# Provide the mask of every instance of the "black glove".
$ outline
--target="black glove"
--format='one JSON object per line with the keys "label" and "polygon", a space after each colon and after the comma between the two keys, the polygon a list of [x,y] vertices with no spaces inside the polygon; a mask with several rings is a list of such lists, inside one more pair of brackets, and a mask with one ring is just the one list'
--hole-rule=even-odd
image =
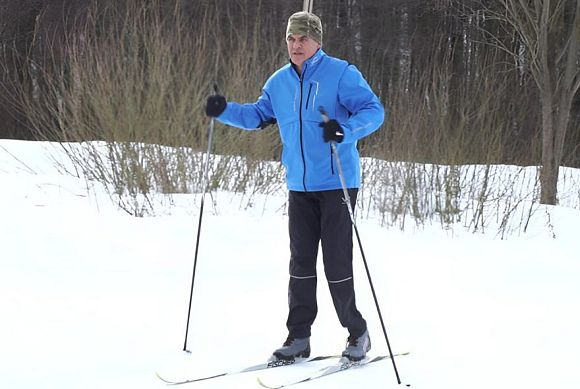
{"label": "black glove", "polygon": [[336,120],[332,119],[325,122],[321,122],[319,126],[323,128],[323,137],[325,142],[329,142],[333,141],[339,143],[343,142],[344,136],[344,131]]}
{"label": "black glove", "polygon": [[224,96],[216,95],[218,94],[208,97],[207,102],[205,109],[206,115],[212,117],[218,117],[225,109],[227,104]]}

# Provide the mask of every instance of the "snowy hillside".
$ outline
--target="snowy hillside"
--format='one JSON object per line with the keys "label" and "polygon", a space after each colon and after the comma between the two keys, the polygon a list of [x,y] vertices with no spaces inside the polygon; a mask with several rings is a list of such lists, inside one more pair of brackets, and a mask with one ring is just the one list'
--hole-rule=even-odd
{"label": "snowy hillside", "polygon": [[[264,361],[285,340],[288,258],[287,219],[283,212],[285,197],[270,195],[263,204],[257,197],[253,208],[241,209],[239,196],[224,192],[212,193],[214,202],[206,203],[195,286],[188,346],[192,354],[182,352],[186,323],[200,199],[199,195],[175,195],[166,216],[135,218],[117,209],[99,185],[59,173],[49,155],[55,152],[49,144],[1,140],[0,151],[0,388],[164,388],[156,372],[175,378],[203,376]],[[391,362],[385,361],[296,386],[302,388],[388,388],[405,387],[435,389],[580,388],[580,252],[580,210],[547,206],[534,216],[528,233],[505,240],[498,239],[495,230],[476,235],[459,228],[445,230],[433,225],[416,232],[382,228],[371,218],[361,220],[358,226],[394,353],[411,352],[396,360],[403,385],[397,385]],[[311,341],[314,355],[335,354],[343,349],[347,334],[337,321],[325,283],[319,282],[319,313]],[[385,354],[387,350],[360,256],[355,246],[355,281],[359,309],[367,319],[373,344],[371,355]],[[259,388],[256,377],[277,380],[320,368],[329,362],[230,376],[183,386],[194,388]]]}

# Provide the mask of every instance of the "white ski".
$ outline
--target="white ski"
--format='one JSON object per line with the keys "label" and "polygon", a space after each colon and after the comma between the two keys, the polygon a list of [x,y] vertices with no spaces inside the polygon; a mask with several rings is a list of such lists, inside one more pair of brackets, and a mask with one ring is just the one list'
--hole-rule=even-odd
{"label": "white ski", "polygon": [[[270,389],[278,389],[314,380],[326,376],[353,368],[358,368],[368,364],[391,358],[385,354],[384,356],[379,356],[372,358],[368,357],[360,361],[354,362],[346,358],[341,358],[338,363],[327,366],[308,374],[303,375],[300,377],[283,382],[277,383],[269,383],[258,377],[258,382],[262,387]],[[408,352],[406,353],[397,354],[394,356],[400,356],[409,354]]]}
{"label": "white ski", "polygon": [[284,366],[289,366],[295,364],[312,362],[341,357],[339,356],[316,356],[318,357],[304,358],[300,358],[290,361],[284,361],[266,362],[236,370],[224,372],[213,375],[183,380],[171,380],[161,376],[159,373],[155,373],[159,379],[169,385],[179,385],[208,380],[225,376],[273,368]]}

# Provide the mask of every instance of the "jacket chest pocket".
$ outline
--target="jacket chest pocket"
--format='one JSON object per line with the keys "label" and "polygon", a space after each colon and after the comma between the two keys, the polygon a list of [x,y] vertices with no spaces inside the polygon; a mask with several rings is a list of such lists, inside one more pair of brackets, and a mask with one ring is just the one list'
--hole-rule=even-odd
{"label": "jacket chest pocket", "polygon": [[293,87],[287,87],[284,93],[277,94],[273,98],[273,107],[276,118],[279,125],[285,125],[300,120],[300,87],[298,83]]}
{"label": "jacket chest pocket", "polygon": [[328,112],[334,112],[335,98],[331,98],[331,94],[323,89],[319,81],[312,80],[307,82],[303,85],[302,108],[302,120],[309,121],[321,122],[322,120],[321,114],[319,110],[321,106]]}
{"label": "jacket chest pocket", "polygon": [[316,101],[319,93],[320,87],[320,83],[317,81],[311,81],[303,86],[303,103],[304,101],[303,107],[305,111],[313,110],[317,110],[316,105]]}

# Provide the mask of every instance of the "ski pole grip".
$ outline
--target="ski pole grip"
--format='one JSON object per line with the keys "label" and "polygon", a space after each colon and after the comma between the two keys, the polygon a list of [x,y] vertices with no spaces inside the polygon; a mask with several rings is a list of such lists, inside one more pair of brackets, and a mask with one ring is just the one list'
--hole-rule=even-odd
{"label": "ski pole grip", "polygon": [[319,111],[322,117],[323,122],[327,123],[330,119],[328,115],[323,106],[319,106]]}

